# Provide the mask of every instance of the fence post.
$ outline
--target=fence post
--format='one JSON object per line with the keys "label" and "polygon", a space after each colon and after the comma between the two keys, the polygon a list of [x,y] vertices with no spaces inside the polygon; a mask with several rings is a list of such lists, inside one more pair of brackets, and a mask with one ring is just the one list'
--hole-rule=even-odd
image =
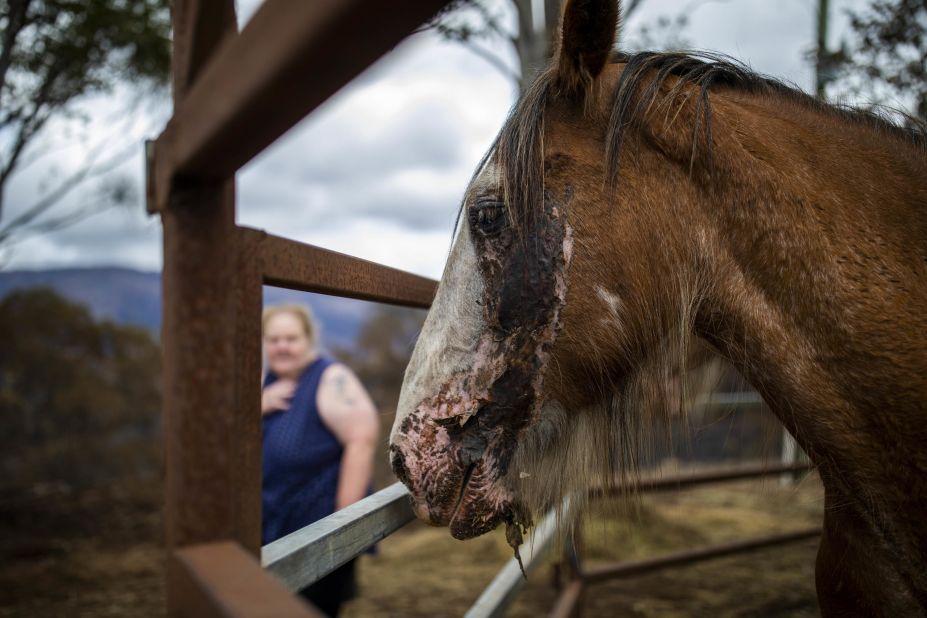
{"label": "fence post", "polygon": [[[173,184],[162,218],[164,251],[162,322],[166,498],[165,517],[167,550],[172,557],[181,547],[231,538],[255,555],[259,549],[259,478],[253,470],[260,445],[249,425],[260,421],[253,409],[253,423],[244,417],[248,413],[236,385],[240,371],[235,352],[237,327],[238,251],[234,217],[235,208],[234,183],[232,178],[181,178]],[[220,43],[237,30],[233,0],[177,0],[172,7],[174,42],[172,67],[175,109],[180,107],[189,88]],[[182,614],[185,585],[176,560],[168,560],[167,599],[169,614]]]}

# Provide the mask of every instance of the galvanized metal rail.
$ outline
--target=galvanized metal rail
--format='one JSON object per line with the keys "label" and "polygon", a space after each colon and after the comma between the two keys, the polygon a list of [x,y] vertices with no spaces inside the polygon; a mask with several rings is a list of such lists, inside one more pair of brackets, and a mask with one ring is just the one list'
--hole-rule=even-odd
{"label": "galvanized metal rail", "polygon": [[[514,558],[509,560],[466,613],[464,618],[495,618],[503,615],[510,605],[525,582],[525,578],[538,568],[542,560],[550,548],[557,531],[558,513],[551,509],[545,516],[532,534],[520,549],[522,565]],[[570,509],[570,500],[565,499],[559,516],[568,517]]]}
{"label": "galvanized metal rail", "polygon": [[263,547],[262,552],[262,564],[290,590],[297,591],[320,579],[414,519],[408,490],[399,482],[389,487]]}

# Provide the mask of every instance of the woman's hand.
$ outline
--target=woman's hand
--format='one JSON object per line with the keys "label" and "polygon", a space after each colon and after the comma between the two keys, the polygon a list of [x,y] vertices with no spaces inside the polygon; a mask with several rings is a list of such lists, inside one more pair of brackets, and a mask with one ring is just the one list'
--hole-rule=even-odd
{"label": "woman's hand", "polygon": [[282,411],[288,409],[292,397],[295,391],[296,386],[296,382],[292,380],[280,379],[263,389],[262,394],[261,409],[262,415],[277,411]]}

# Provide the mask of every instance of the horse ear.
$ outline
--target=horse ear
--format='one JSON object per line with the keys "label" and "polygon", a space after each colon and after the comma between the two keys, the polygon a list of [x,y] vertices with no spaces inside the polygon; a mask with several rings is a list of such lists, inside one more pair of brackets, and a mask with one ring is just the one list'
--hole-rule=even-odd
{"label": "horse ear", "polygon": [[566,0],[561,21],[560,38],[555,64],[559,84],[564,92],[571,96],[583,96],[607,63],[616,40],[620,10],[620,0]]}

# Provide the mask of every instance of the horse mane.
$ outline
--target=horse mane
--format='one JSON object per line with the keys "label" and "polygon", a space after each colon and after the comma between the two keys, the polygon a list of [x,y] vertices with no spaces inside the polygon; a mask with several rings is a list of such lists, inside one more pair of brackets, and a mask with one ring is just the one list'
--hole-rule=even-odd
{"label": "horse mane", "polygon": [[[621,151],[630,129],[639,128],[653,105],[662,100],[673,100],[687,87],[694,86],[697,90],[695,122],[691,128],[693,136],[693,162],[700,152],[710,162],[712,141],[712,112],[709,94],[722,89],[784,99],[850,123],[874,129],[887,137],[927,151],[927,127],[917,119],[894,110],[890,112],[905,119],[907,126],[901,126],[892,121],[881,108],[863,109],[820,101],[791,84],[755,72],[744,64],[725,55],[708,52],[660,52],[646,51],[635,53],[614,52],[611,62],[626,65],[611,93],[611,107],[605,130],[606,179],[611,188],[617,184]],[[543,200],[544,174],[544,147],[543,142],[545,111],[558,90],[556,68],[554,64],[540,74],[515,105],[495,143],[477,170],[495,153],[502,175],[503,191],[510,222],[518,230],[523,230]],[[675,78],[675,82],[665,90],[669,78]]]}

